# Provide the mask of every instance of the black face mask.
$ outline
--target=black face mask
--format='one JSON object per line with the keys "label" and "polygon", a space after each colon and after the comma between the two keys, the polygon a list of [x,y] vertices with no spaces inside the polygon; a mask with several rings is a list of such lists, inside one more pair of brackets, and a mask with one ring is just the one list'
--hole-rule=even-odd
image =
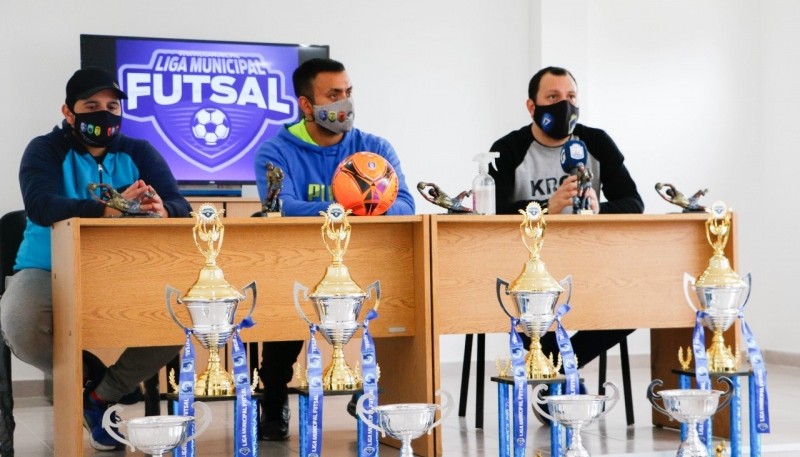
{"label": "black face mask", "polygon": [[566,100],[561,101],[550,105],[536,105],[533,117],[534,122],[540,127],[542,131],[550,137],[556,139],[565,138],[572,134],[579,116],[579,108]]}
{"label": "black face mask", "polygon": [[94,147],[105,147],[117,136],[120,130],[121,121],[122,117],[114,114],[108,111],[97,111],[86,113],[75,113],[74,125],[73,129],[80,138],[86,145]]}

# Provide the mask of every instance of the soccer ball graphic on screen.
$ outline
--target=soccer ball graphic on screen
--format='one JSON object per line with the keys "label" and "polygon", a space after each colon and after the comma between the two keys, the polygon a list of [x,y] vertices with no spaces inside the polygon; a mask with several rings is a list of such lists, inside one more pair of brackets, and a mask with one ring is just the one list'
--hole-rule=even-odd
{"label": "soccer ball graphic on screen", "polygon": [[230,125],[227,117],[221,110],[214,108],[203,108],[195,113],[192,123],[192,134],[200,143],[209,146],[214,146],[228,138],[230,131]]}

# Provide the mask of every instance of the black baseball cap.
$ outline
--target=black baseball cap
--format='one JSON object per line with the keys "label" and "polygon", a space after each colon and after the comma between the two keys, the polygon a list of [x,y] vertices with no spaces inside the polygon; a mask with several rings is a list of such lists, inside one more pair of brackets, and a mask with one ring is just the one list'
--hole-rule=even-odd
{"label": "black baseball cap", "polygon": [[118,95],[120,99],[128,99],[127,94],[121,90],[119,85],[113,75],[102,69],[97,67],[88,67],[77,70],[69,80],[66,86],[66,98],[65,103],[72,110],[76,101],[87,98],[100,91],[106,89],[111,89]]}

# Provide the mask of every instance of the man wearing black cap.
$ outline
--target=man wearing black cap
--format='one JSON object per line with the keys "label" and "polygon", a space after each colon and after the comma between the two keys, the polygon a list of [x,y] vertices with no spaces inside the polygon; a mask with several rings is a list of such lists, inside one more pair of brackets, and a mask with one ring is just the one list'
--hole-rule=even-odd
{"label": "man wearing black cap", "polygon": [[[192,209],[179,192],[176,181],[163,158],[148,142],[127,137],[119,132],[122,112],[121,99],[128,99],[111,74],[97,68],[77,70],[67,83],[65,104],[61,107],[65,120],[50,133],[33,139],[25,150],[20,164],[19,179],[28,220],[14,268],[15,274],[7,279],[7,287],[0,303],[0,327],[8,345],[18,358],[48,373],[52,373],[53,358],[50,235],[50,226],[58,221],[73,217],[117,217],[123,213],[98,200],[87,187],[89,183],[102,183],[117,191],[127,200],[140,202],[139,211],[158,214],[162,217],[187,217]],[[179,352],[179,347],[128,348],[113,365],[99,373],[89,373],[84,392],[84,424],[90,433],[92,446],[99,450],[122,449],[122,445],[108,435],[101,425],[102,416],[110,403],[119,401],[167,363]]]}

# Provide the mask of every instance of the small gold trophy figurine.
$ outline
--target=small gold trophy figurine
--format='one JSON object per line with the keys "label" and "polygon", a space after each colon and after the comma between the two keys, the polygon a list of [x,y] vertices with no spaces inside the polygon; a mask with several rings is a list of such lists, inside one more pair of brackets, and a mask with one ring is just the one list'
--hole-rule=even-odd
{"label": "small gold trophy figurine", "polygon": [[[556,317],[555,308],[558,298],[565,288],[548,273],[540,255],[540,251],[543,243],[546,226],[543,215],[544,212],[538,203],[532,202],[520,213],[524,216],[520,229],[523,243],[530,254],[521,274],[507,288],[507,294],[511,295],[516,308],[516,314],[524,331],[531,339],[530,350],[526,361],[527,379],[551,379],[557,377],[561,364],[560,356],[557,364],[553,364],[553,354],[547,357],[543,354],[540,339],[549,329]],[[500,297],[499,288],[502,281],[498,279],[498,300]],[[570,283],[569,276],[562,283]],[[501,301],[500,305],[511,315]]]}
{"label": "small gold trophy figurine", "polygon": [[749,284],[738,276],[732,269],[724,253],[731,229],[732,211],[722,202],[714,202],[711,207],[711,214],[706,223],[706,233],[708,241],[714,250],[705,270],[696,282],[689,275],[685,275],[685,289],[690,306],[696,310],[688,292],[688,285],[692,286],[700,303],[700,309],[705,312],[704,325],[713,331],[713,338],[711,346],[708,350],[708,367],[711,372],[735,372],[738,368],[737,358],[724,342],[723,333],[734,323],[747,300],[741,301],[742,295],[749,290]]}
{"label": "small gold trophy figurine", "polygon": [[[250,283],[241,292],[235,289],[226,281],[222,269],[215,263],[221,248],[224,236],[224,227],[221,220],[222,211],[218,211],[211,203],[204,203],[197,213],[191,213],[196,219],[193,234],[195,245],[205,259],[205,264],[200,271],[198,278],[194,284],[184,296],[180,297],[177,289],[167,286],[167,307],[172,317],[179,326],[192,332],[203,347],[209,351],[208,366],[195,382],[195,395],[209,395],[214,396],[235,395],[235,383],[232,376],[220,367],[219,350],[224,348],[236,329],[234,319],[239,303],[245,299],[247,289],[251,289],[252,303],[247,318],[252,314],[255,304],[255,282]],[[185,305],[193,322],[189,329],[179,321],[172,309],[171,298],[173,294],[178,296],[177,303]]]}
{"label": "small gold trophy figurine", "polygon": [[[295,305],[300,315],[311,325],[316,325],[323,336],[333,347],[333,359],[331,365],[323,372],[323,390],[350,390],[360,388],[359,379],[345,361],[343,347],[352,337],[361,325],[358,320],[362,305],[365,299],[370,297],[373,289],[376,293],[376,301],[374,307],[377,311],[380,299],[380,285],[378,281],[368,286],[366,292],[353,281],[347,267],[342,261],[350,241],[351,227],[346,217],[351,212],[337,202],[330,205],[326,212],[319,213],[326,218],[321,228],[321,233],[324,245],[332,257],[332,263],[327,267],[325,275],[310,294],[305,286],[295,282]],[[302,291],[313,302],[319,323],[315,324],[308,319],[300,306],[298,293]]]}

